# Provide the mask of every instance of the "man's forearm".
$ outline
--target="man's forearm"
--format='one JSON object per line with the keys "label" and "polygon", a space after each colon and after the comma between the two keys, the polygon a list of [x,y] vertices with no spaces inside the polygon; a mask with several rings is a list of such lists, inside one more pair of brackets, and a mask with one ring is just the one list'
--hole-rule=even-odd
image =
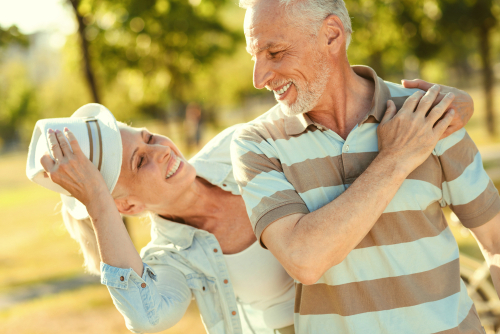
{"label": "man's forearm", "polygon": [[[317,210],[301,217],[289,232],[285,247],[276,247],[276,243],[267,242],[263,234],[263,241],[278,258],[284,265],[291,275],[305,284],[310,284],[331,267],[341,262],[360,242],[366,236],[394,196],[407,176],[411,171],[404,170],[396,160],[379,155],[359,178],[338,198]],[[273,224],[267,228],[279,228],[281,224]]]}

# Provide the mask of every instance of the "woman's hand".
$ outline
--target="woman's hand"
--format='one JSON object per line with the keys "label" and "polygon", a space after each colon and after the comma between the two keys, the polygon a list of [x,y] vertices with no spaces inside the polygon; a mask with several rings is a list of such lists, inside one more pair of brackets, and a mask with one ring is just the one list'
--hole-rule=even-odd
{"label": "woman's hand", "polygon": [[408,174],[424,162],[429,156],[437,143],[452,121],[455,113],[453,109],[445,113],[449,108],[454,99],[454,93],[448,93],[436,106],[432,107],[440,92],[440,87],[436,84],[425,93],[421,91],[416,92],[412,96],[408,98],[399,112],[396,111],[396,107],[393,101],[388,101],[388,109],[377,130],[378,136],[379,154],[394,159],[394,163]]}
{"label": "woman's hand", "polygon": [[48,130],[48,138],[52,155],[55,159],[55,162],[47,152],[41,159],[41,163],[48,176],[51,180],[65,189],[74,197],[82,203],[87,206],[92,199],[98,199],[103,192],[110,194],[101,174],[98,170],[83,153],[74,135],[70,132],[68,128],[64,128],[64,133],[58,130],[54,131],[51,129]]}

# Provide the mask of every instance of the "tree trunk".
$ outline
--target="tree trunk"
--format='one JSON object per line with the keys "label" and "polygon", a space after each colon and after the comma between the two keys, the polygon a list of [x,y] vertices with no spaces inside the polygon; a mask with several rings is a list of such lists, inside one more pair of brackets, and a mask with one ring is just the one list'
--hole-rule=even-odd
{"label": "tree trunk", "polygon": [[83,20],[83,18],[78,11],[78,7],[80,3],[80,0],[68,0],[71,4],[78,22],[78,32],[80,37],[81,43],[81,47],[83,63],[84,70],[87,83],[92,95],[93,101],[96,103],[100,103],[100,99],[97,88],[94,73],[91,65],[89,52],[88,49],[88,43],[85,37],[85,28],[86,26]]}
{"label": "tree trunk", "polygon": [[490,34],[491,28],[483,24],[480,29],[480,34],[479,38],[480,42],[480,52],[482,60],[483,66],[483,87],[485,95],[486,126],[489,134],[493,137],[496,133],[494,109],[494,97],[493,93],[494,85],[494,76],[492,68],[491,58],[490,51],[491,47],[490,40]]}

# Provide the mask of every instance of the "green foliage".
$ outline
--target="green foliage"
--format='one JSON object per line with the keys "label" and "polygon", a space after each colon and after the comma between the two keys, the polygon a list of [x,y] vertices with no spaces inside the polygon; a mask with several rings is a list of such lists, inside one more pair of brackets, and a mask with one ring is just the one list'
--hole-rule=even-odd
{"label": "green foliage", "polygon": [[221,55],[229,54],[235,50],[237,42],[241,39],[241,34],[226,27],[218,14],[226,0],[123,0],[119,1],[101,0],[83,0],[79,7],[79,12],[84,17],[86,38],[90,43],[91,55],[99,69],[98,73],[104,84],[108,85],[117,81],[130,87],[129,95],[131,100],[152,116],[158,116],[158,108],[171,101],[186,102],[191,98],[192,81],[194,74],[207,67]]}
{"label": "green foliage", "polygon": [[20,44],[20,45],[24,46],[28,46],[28,37],[20,33],[18,28],[14,25],[13,25],[7,29],[2,29],[4,28],[0,27],[0,48],[3,48],[14,43]]}

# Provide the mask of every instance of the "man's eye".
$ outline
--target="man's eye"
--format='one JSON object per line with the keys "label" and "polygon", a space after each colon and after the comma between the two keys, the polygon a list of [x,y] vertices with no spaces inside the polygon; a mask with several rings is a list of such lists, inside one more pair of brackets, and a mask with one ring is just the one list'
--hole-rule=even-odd
{"label": "man's eye", "polygon": [[282,52],[280,51],[276,52],[270,52],[269,55],[273,58],[274,58],[280,54]]}

